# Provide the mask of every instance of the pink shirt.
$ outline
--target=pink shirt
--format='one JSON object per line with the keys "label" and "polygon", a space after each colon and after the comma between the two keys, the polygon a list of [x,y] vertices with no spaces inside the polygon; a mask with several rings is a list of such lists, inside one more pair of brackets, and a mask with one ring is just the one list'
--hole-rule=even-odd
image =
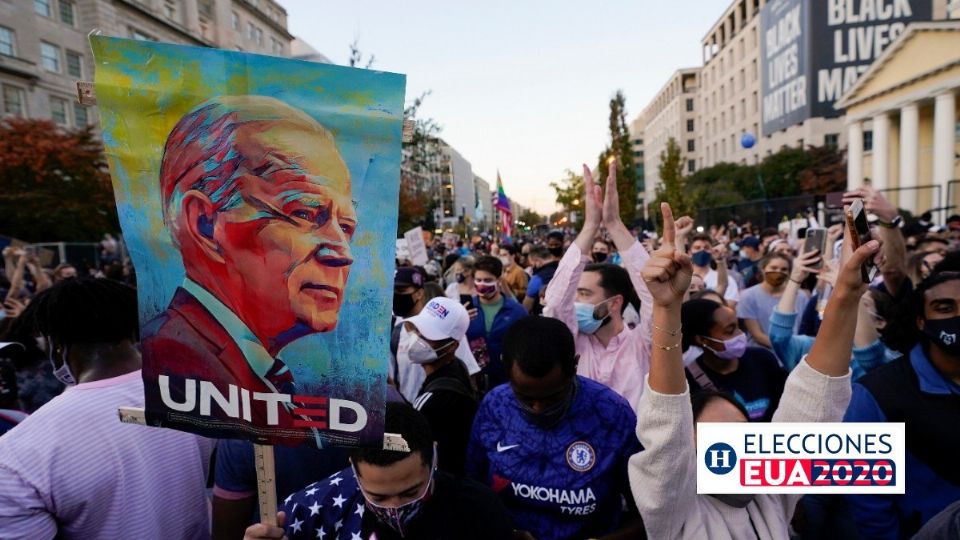
{"label": "pink shirt", "polygon": [[623,331],[612,339],[606,348],[594,335],[579,334],[574,305],[577,287],[584,268],[591,260],[582,253],[576,244],[572,244],[561,260],[554,276],[550,282],[545,295],[545,315],[556,318],[564,322],[574,334],[577,352],[580,356],[577,374],[599,382],[611,388],[629,401],[634,411],[638,410],[644,386],[644,380],[650,365],[653,298],[641,277],[642,267],[649,258],[649,254],[639,242],[635,242],[626,252],[621,253],[623,264],[641,301],[639,325],[632,329],[625,325]]}
{"label": "pink shirt", "polygon": [[205,486],[214,440],[179,431],[120,423],[117,410],[121,406],[144,407],[144,393],[141,371],[135,371],[121,376],[70,387],[0,438],[0,538],[48,539],[58,535],[62,538],[206,539],[210,536],[208,510]]}

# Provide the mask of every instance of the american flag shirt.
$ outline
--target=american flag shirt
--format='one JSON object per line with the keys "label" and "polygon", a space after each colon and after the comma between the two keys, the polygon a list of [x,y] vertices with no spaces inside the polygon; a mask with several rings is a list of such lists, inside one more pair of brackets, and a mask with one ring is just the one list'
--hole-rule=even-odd
{"label": "american flag shirt", "polygon": [[304,489],[287,497],[280,506],[280,510],[286,513],[285,532],[290,540],[308,539],[313,540],[371,540],[363,534],[363,518],[365,511],[365,501],[352,468],[348,467],[323,480],[309,485]]}

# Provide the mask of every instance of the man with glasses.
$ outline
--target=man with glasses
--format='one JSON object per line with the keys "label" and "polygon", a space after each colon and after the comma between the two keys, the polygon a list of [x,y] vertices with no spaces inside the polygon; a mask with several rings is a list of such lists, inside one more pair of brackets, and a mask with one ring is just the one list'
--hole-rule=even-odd
{"label": "man with glasses", "polygon": [[[349,245],[358,224],[351,193],[351,176],[331,133],[310,116],[274,98],[258,96],[221,96],[200,104],[181,118],[168,136],[162,158],[160,180],[164,222],[182,258],[185,276],[166,310],[144,327],[143,350],[146,357],[160,360],[145,363],[145,380],[151,381],[167,375],[167,402],[189,403],[185,378],[195,377],[215,383],[222,395],[228,395],[228,385],[236,385],[252,394],[293,391],[293,376],[277,354],[297,338],[316,333],[335,329],[353,259]],[[147,384],[147,403],[160,404],[163,391],[160,384]],[[264,425],[264,407],[254,407],[252,419],[255,425]],[[289,425],[289,416],[281,407],[279,426]]]}

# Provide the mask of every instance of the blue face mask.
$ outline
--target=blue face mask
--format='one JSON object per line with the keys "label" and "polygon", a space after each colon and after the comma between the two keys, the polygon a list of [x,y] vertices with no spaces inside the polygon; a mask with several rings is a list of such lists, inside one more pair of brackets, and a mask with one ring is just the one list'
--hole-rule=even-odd
{"label": "blue face mask", "polygon": [[579,332],[590,335],[594,334],[610,317],[609,313],[598,320],[595,315],[596,308],[612,299],[612,297],[596,304],[575,302],[575,310]]}
{"label": "blue face mask", "polygon": [[691,257],[693,265],[701,267],[706,267],[712,262],[713,258],[711,252],[704,250],[703,250],[693,253]]}

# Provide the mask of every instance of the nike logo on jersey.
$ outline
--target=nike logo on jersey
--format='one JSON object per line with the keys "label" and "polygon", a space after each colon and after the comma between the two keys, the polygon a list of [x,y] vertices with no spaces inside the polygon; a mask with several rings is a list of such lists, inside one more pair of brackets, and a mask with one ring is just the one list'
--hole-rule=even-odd
{"label": "nike logo on jersey", "polygon": [[497,452],[500,453],[507,451],[520,446],[519,444],[504,446],[503,447],[502,443],[498,442],[497,445]]}

